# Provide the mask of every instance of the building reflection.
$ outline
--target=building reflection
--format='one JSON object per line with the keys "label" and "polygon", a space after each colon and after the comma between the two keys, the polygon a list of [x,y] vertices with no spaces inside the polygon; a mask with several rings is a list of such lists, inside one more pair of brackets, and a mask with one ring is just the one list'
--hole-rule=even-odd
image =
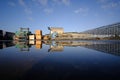
{"label": "building reflection", "polygon": [[89,41],[85,40],[87,41],[42,41],[38,40],[34,41],[35,40],[30,40],[28,41],[0,41],[0,49],[3,49],[9,47],[15,46],[15,47],[20,49],[20,51],[30,51],[30,48],[34,45],[36,49],[42,49],[42,44],[49,45],[48,53],[49,52],[61,52],[63,51],[65,46],[70,47],[75,47],[79,46],[95,50],[102,52],[111,54],[120,56],[120,41],[91,41],[93,40]]}
{"label": "building reflection", "polygon": [[38,40],[35,41],[36,44],[35,45],[36,49],[42,49],[42,41]]}
{"label": "building reflection", "polygon": [[17,41],[13,44],[15,44],[16,48],[20,48],[20,51],[30,51],[30,49],[34,44],[35,46],[35,48],[38,49],[42,49],[42,41],[38,40],[34,41],[35,40],[31,40],[27,41]]}
{"label": "building reflection", "polygon": [[5,48],[14,46],[14,45],[13,41],[0,41],[0,49],[4,49]]}
{"label": "building reflection", "polygon": [[14,41],[15,47],[20,49],[20,51],[29,51],[29,48],[32,46],[28,44],[28,41]]}
{"label": "building reflection", "polygon": [[50,45],[50,49],[48,49],[48,52],[55,52],[58,51],[56,52],[60,51],[59,52],[63,51],[64,47],[64,46],[60,44],[55,41],[52,41]]}
{"label": "building reflection", "polygon": [[116,44],[118,43],[114,44],[110,43],[112,44],[94,44],[83,46],[90,49],[92,49],[103,52],[116,55],[120,56],[120,43]]}
{"label": "building reflection", "polygon": [[34,41],[35,40],[31,40],[27,41],[0,41],[0,49],[3,49],[9,47],[15,46],[15,47],[20,49],[20,51],[30,51],[31,46],[34,45],[35,45],[35,48],[38,49],[42,49],[42,41],[38,40]]}
{"label": "building reflection", "polygon": [[106,53],[112,54],[115,55],[120,56],[120,41],[109,41],[111,42],[107,41],[109,42],[105,41],[55,41],[57,42],[54,41],[52,42],[47,42],[49,43],[45,42],[45,44],[50,45],[50,50],[49,48],[48,52],[52,51],[52,52],[56,51],[54,52],[59,51],[63,51],[64,47],[64,46],[71,47],[75,47],[79,46],[91,49]]}

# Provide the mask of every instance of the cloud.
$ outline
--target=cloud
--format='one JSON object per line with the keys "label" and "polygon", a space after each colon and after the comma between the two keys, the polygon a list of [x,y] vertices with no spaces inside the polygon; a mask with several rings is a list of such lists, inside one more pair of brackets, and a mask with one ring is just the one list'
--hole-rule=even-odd
{"label": "cloud", "polygon": [[73,12],[77,14],[79,13],[79,14],[83,13],[87,13],[89,9],[87,8],[81,8],[77,9]]}
{"label": "cloud", "polygon": [[109,9],[118,7],[120,4],[119,3],[112,2],[105,4],[101,5],[101,8],[105,9]]}
{"label": "cloud", "polygon": [[31,1],[35,1],[37,0],[33,0]]}
{"label": "cloud", "polygon": [[53,4],[63,4],[67,6],[70,5],[71,1],[70,3],[70,0],[51,0],[55,3]]}
{"label": "cloud", "polygon": [[26,5],[24,1],[25,0],[19,0],[19,4],[22,6],[26,7]]}
{"label": "cloud", "polygon": [[103,3],[105,3],[109,1],[107,0],[98,0],[98,2]]}
{"label": "cloud", "polygon": [[49,8],[45,8],[47,9],[44,9],[44,12],[48,14],[53,13],[53,9]]}
{"label": "cloud", "polygon": [[20,0],[18,1],[20,5],[24,8],[24,12],[28,14],[32,14],[32,10],[29,8],[28,7],[26,3],[25,4],[24,0]]}
{"label": "cloud", "polygon": [[60,5],[61,4],[61,0],[53,0],[51,1],[55,4],[59,4]]}
{"label": "cloud", "polygon": [[9,4],[10,6],[15,7],[17,5],[13,2],[8,2],[8,6]]}
{"label": "cloud", "polygon": [[66,5],[70,5],[70,0],[62,0],[62,3]]}
{"label": "cloud", "polygon": [[48,4],[48,0],[37,0],[40,4],[44,6]]}
{"label": "cloud", "polygon": [[33,21],[34,21],[32,17],[28,17],[28,20]]}
{"label": "cloud", "polygon": [[113,1],[115,0],[98,0],[101,5],[100,4],[101,8],[105,9],[109,9],[116,8],[120,6],[120,1],[119,0]]}
{"label": "cloud", "polygon": [[32,14],[32,13],[31,9],[27,8],[25,8],[24,11],[28,14]]}
{"label": "cloud", "polygon": [[[70,3],[70,0],[30,0],[35,4],[40,5],[41,9],[43,9],[44,12],[48,14],[53,13],[53,8],[52,8],[54,3],[54,5],[55,5],[62,4],[67,6],[70,5],[71,1]],[[30,9],[25,1],[26,0],[18,0],[19,4],[24,8],[24,12],[28,14],[32,14],[33,13],[31,9]],[[52,2],[49,2],[50,1]],[[54,7],[55,7],[56,6],[54,6]]]}

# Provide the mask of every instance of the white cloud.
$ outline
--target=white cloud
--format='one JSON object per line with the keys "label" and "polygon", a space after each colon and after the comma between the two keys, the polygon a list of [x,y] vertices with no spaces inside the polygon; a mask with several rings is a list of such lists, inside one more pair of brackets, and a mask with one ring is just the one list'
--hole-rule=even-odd
{"label": "white cloud", "polygon": [[27,4],[23,1],[25,0],[20,0],[18,1],[20,5],[24,8],[25,13],[30,14],[32,14],[32,12],[30,8],[28,8]]}
{"label": "white cloud", "polygon": [[56,4],[63,4],[68,6],[69,4],[70,6],[70,0],[51,0]]}
{"label": "white cloud", "polygon": [[70,5],[70,0],[62,0],[62,3],[66,5]]}
{"label": "white cloud", "polygon": [[108,0],[98,0],[100,4],[101,8],[105,9],[109,9],[116,8],[120,6],[120,1]]}
{"label": "white cloud", "polygon": [[8,2],[8,6],[9,5],[13,7],[17,5],[13,2]]}
{"label": "white cloud", "polygon": [[87,13],[88,12],[88,8],[78,8],[80,9],[76,9],[74,12],[78,14],[79,13]]}
{"label": "white cloud", "polygon": [[44,6],[48,4],[48,0],[37,0],[40,4]]}
{"label": "white cloud", "polygon": [[[42,6],[43,11],[48,14],[53,13],[53,8],[52,10],[51,5],[56,4],[54,5],[62,4],[67,6],[70,5],[71,1],[70,3],[70,0],[30,0],[34,2],[32,3],[37,3],[35,4],[40,5],[41,8]],[[32,14],[32,12],[28,5],[27,6],[27,2],[24,1],[26,0],[18,0],[19,4],[24,8],[25,13],[30,14]],[[52,2],[47,2],[50,1]],[[53,7],[53,6],[52,5],[52,7]]]}
{"label": "white cloud", "polygon": [[98,2],[103,3],[105,3],[109,1],[107,0],[98,0]]}
{"label": "white cloud", "polygon": [[37,0],[33,0],[31,1],[35,1]]}
{"label": "white cloud", "polygon": [[54,4],[61,4],[61,0],[52,0]]}
{"label": "white cloud", "polygon": [[112,3],[103,4],[101,7],[101,8],[106,9],[114,8],[119,6],[119,3],[111,2]]}
{"label": "white cloud", "polygon": [[32,14],[32,13],[31,9],[25,8],[24,11],[28,14]]}
{"label": "white cloud", "polygon": [[34,21],[32,17],[28,17],[28,20],[33,21]]}
{"label": "white cloud", "polygon": [[48,14],[53,13],[53,9],[49,8],[45,8],[47,9],[44,9],[44,12]]}
{"label": "white cloud", "polygon": [[19,0],[19,4],[22,6],[26,7],[26,5],[24,1],[25,0]]}

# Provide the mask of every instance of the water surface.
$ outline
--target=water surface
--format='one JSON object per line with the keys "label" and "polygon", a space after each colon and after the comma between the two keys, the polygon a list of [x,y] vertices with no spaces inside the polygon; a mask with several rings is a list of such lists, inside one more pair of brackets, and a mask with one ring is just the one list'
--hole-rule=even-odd
{"label": "water surface", "polygon": [[65,40],[67,41],[19,41],[21,42],[15,41],[0,41],[0,79],[9,80],[27,80],[31,79],[36,80],[42,80],[46,79],[50,80],[67,80],[74,79],[72,80],[89,79],[101,79],[105,78],[110,79],[114,79],[116,80],[117,78],[120,80],[120,41],[114,40],[109,41],[101,40],[83,40],[73,41],[69,41]]}

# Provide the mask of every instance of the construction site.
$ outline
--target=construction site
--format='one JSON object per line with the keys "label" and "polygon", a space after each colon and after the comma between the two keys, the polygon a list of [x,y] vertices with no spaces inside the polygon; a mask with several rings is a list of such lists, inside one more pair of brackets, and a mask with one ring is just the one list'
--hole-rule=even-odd
{"label": "construction site", "polygon": [[1,30],[0,31],[0,40],[19,40],[17,41],[22,40],[120,40],[120,23],[114,23],[116,24],[112,24],[104,26],[89,30],[81,32],[64,32],[64,29],[61,27],[48,27],[48,30],[50,30],[49,34],[45,34],[45,35],[42,34],[42,30],[35,30],[35,33],[32,33],[29,28],[20,28],[18,31],[14,32],[8,32]]}

